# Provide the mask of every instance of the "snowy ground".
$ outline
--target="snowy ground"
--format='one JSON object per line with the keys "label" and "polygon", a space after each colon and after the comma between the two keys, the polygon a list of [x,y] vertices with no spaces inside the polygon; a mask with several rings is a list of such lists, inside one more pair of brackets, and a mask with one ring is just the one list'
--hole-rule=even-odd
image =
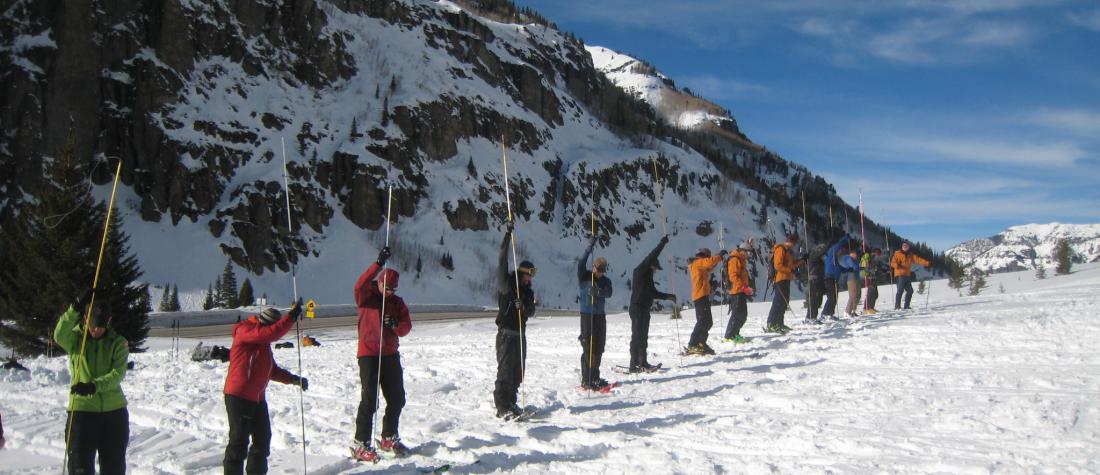
{"label": "snowy ground", "polygon": [[[629,317],[610,315],[605,376],[624,383],[618,393],[590,397],[577,391],[579,356],[576,318],[540,318],[531,324],[526,404],[544,408],[543,416],[525,423],[504,423],[493,418],[491,396],[495,368],[491,320],[418,325],[402,344],[408,400],[400,432],[418,455],[372,466],[355,464],[345,459],[359,393],[351,330],[317,334],[324,347],[303,349],[303,363],[313,386],[305,395],[309,470],[314,473],[408,473],[445,463],[453,464],[452,473],[736,473],[785,472],[1100,473],[1100,356],[1096,351],[1100,333],[1100,264],[1079,266],[1074,274],[1036,281],[1031,273],[996,275],[980,297],[960,297],[942,282],[934,282],[927,310],[924,296],[916,296],[914,313],[881,315],[825,327],[806,327],[788,313],[795,330],[787,336],[765,337],[760,330],[767,303],[752,303],[745,333],[754,341],[739,347],[715,342],[726,322],[723,308],[710,340],[720,353],[714,357],[679,360],[675,322],[655,314],[650,343],[651,359],[672,367],[668,372],[630,377],[610,372],[610,367],[628,361]],[[171,359],[168,340],[155,340],[151,352],[132,357],[138,364],[123,384],[130,401],[131,437],[128,460],[133,473],[218,473],[227,429],[221,392],[226,365]],[[32,373],[0,373],[0,394],[9,448],[0,451],[0,471],[11,473],[57,473],[61,467],[63,411],[68,378],[63,359],[25,361]],[[275,383],[268,391],[274,429],[272,473],[298,473],[302,469],[297,391]],[[295,350],[277,350],[278,361],[294,369]],[[687,311],[678,328],[683,342],[695,315]],[[892,287],[884,286],[881,293],[892,298]]]}

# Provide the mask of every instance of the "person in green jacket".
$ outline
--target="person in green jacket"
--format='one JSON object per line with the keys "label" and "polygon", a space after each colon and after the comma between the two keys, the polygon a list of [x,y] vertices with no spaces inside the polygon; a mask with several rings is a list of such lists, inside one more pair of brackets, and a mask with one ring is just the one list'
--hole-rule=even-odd
{"label": "person in green jacket", "polygon": [[[99,457],[99,472],[105,475],[126,473],[125,456],[129,435],[127,402],[120,386],[126,372],[129,349],[127,340],[110,328],[110,318],[101,304],[95,305],[88,318],[82,319],[78,309],[86,309],[91,298],[90,290],[72,304],[60,318],[54,330],[54,339],[69,355],[69,369],[71,377],[69,412],[66,427],[68,470],[70,474],[96,473],[94,465],[97,453]],[[86,326],[88,335],[81,355],[81,348]]]}

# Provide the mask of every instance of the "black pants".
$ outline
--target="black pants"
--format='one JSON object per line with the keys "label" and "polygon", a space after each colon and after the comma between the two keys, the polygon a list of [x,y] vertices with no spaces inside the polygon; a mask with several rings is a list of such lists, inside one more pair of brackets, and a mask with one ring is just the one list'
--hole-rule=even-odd
{"label": "black pants", "polygon": [[895,309],[901,308],[902,296],[904,292],[904,308],[909,310],[911,299],[913,294],[912,279],[912,275],[908,275],[904,276],[898,276],[897,278],[895,302]]}
{"label": "black pants", "polygon": [[631,322],[630,359],[630,367],[635,367],[648,365],[647,353],[648,341],[648,335],[651,317],[649,308],[638,305],[629,305],[629,311]]}
{"label": "black pants", "polygon": [[819,278],[812,278],[808,280],[807,297],[807,309],[806,318],[814,320],[818,318],[820,308],[822,303],[822,299],[824,292],[824,281]]}
{"label": "black pants", "polygon": [[[517,397],[518,389],[522,381],[526,354],[526,344],[525,337],[521,338],[518,331],[503,329],[498,329],[496,340],[496,351],[498,367],[494,393],[494,402],[497,409],[508,409],[517,405]],[[524,349],[521,353],[521,344]]]}
{"label": "black pants", "polygon": [[790,290],[790,280],[785,280],[774,283],[775,294],[772,303],[768,316],[767,322],[767,326],[780,326],[784,325],[784,318],[789,300]]}
{"label": "black pants", "polygon": [[823,292],[825,297],[825,301],[821,313],[822,316],[831,316],[835,315],[835,310],[838,299],[838,294],[839,292],[837,279],[831,278],[825,278],[823,286]]}
{"label": "black pants", "polygon": [[377,406],[378,386],[380,386],[387,405],[382,420],[381,437],[398,437],[398,427],[400,414],[406,402],[403,384],[403,371],[399,354],[381,356],[381,376],[379,380],[379,360],[377,356],[364,356],[358,358],[361,387],[361,398],[356,417],[355,439],[369,445],[373,427],[373,419]]}
{"label": "black pants", "polygon": [[709,335],[709,331],[713,325],[713,321],[709,296],[704,296],[694,302],[696,313],[696,322],[687,346],[690,347],[705,343]]}
{"label": "black pants", "polygon": [[579,339],[582,347],[581,366],[581,378],[584,385],[600,379],[600,367],[606,343],[606,316],[602,314],[592,315],[581,313],[581,332]]}
{"label": "black pants", "polygon": [[877,285],[873,282],[868,281],[866,284],[867,288],[865,304],[865,308],[870,309],[875,309],[876,302],[879,294]]}
{"label": "black pants", "polygon": [[129,439],[128,411],[125,407],[114,411],[102,412],[70,411],[68,417],[71,421],[71,432],[69,432],[70,420],[66,420],[66,437],[69,441],[68,464],[68,474],[95,474],[95,460],[97,452],[99,457],[99,472],[104,475],[124,474],[126,470],[125,457]]}
{"label": "black pants", "polygon": [[724,336],[725,339],[731,339],[735,336],[739,335],[740,331],[747,319],[747,297],[744,293],[730,295],[730,302],[729,311],[730,315]]}
{"label": "black pants", "polygon": [[[256,402],[230,395],[224,395],[229,425],[229,439],[223,459],[223,470],[226,475],[246,474],[266,474],[268,469],[267,458],[270,451],[271,429],[267,401]],[[246,462],[247,469],[241,471]],[[251,439],[251,447],[248,440]]]}

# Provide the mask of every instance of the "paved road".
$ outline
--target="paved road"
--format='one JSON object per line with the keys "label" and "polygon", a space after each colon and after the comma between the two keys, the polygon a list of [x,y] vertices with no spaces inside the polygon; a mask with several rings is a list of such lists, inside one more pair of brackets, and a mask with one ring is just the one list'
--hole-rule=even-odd
{"label": "paved road", "polygon": [[[232,324],[215,325],[192,327],[184,327],[179,329],[179,337],[195,339],[218,337],[227,337],[231,335]],[[303,331],[347,327],[356,327],[358,317],[354,315],[349,316],[331,317],[312,319],[302,319]],[[496,312],[448,312],[444,313],[421,313],[411,314],[414,322],[466,319],[475,318],[488,318],[496,316]],[[154,328],[149,331],[149,337],[173,337],[173,330],[169,328]]]}

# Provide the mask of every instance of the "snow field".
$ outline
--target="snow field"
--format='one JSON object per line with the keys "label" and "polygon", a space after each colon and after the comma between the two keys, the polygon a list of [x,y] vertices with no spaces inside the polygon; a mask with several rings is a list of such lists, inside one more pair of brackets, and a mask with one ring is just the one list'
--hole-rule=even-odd
{"label": "snow field", "polygon": [[[400,433],[417,454],[372,465],[357,465],[346,459],[359,393],[353,329],[312,332],[324,346],[302,348],[302,360],[312,388],[304,394],[310,473],[406,473],[450,462],[453,473],[761,473],[885,472],[890,473],[1094,473],[1100,470],[1100,358],[1093,349],[1100,332],[1100,265],[1079,266],[1074,274],[1035,281],[1031,272],[990,276],[990,287],[977,297],[960,297],[942,281],[932,282],[928,309],[923,295],[914,295],[912,313],[890,313],[817,327],[802,324],[802,303],[796,300],[786,318],[795,331],[780,337],[760,333],[769,302],[752,303],[743,333],[753,341],[741,346],[718,342],[727,321],[725,307],[715,307],[710,342],[719,352],[711,358],[678,358],[676,324],[665,314],[653,315],[650,340],[651,362],[663,362],[668,372],[622,376],[611,369],[628,361],[629,316],[610,314],[602,377],[623,382],[616,394],[591,396],[576,390],[580,376],[579,328],[575,316],[540,316],[531,322],[525,400],[542,411],[527,423],[507,423],[494,419],[491,394],[496,368],[493,350],[495,327],[490,319],[416,325],[401,347],[407,396]],[[128,460],[132,473],[218,473],[227,430],[221,391],[226,364],[190,362],[187,355],[194,341],[184,340],[179,360],[172,360],[168,339],[156,339],[150,352],[131,356],[137,365],[124,382],[132,418]],[[10,473],[47,473],[59,470],[68,376],[64,358],[24,360],[31,373],[0,372],[0,388],[8,448],[0,452],[0,468]],[[301,425],[296,388],[273,383],[268,392],[273,428],[271,473],[301,473]],[[279,364],[297,373],[297,349],[275,351]],[[687,311],[679,322],[680,344],[685,344],[695,313]],[[878,308],[892,308],[893,286],[882,286]],[[228,338],[206,343],[229,344]]]}

